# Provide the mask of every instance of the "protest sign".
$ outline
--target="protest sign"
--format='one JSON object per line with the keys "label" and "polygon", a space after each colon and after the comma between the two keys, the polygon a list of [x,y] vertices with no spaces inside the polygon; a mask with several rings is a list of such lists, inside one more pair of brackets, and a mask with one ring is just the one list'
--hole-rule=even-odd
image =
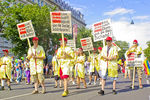
{"label": "protest sign", "polygon": [[81,41],[81,45],[83,49],[83,51],[88,51],[93,50],[93,46],[91,37],[87,37],[89,38],[83,38],[79,41]]}
{"label": "protest sign", "polygon": [[30,21],[22,22],[24,23],[17,24],[18,32],[19,32],[19,36],[21,40],[33,37],[35,37],[35,34],[33,26],[31,20]]}
{"label": "protest sign", "polygon": [[50,12],[51,20],[51,29],[52,33],[63,33],[72,34],[72,29],[71,16],[71,12],[69,11],[58,11],[56,12]]}
{"label": "protest sign", "polygon": [[94,40],[94,42],[95,42],[106,39],[108,36],[112,36],[112,32],[111,21],[110,19],[105,19],[107,20],[103,20],[99,22],[92,25],[92,32]]}

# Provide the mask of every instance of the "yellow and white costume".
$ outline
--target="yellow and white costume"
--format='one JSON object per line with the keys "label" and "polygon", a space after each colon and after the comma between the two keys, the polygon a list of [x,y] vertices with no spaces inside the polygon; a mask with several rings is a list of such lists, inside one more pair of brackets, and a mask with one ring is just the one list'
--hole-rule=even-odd
{"label": "yellow and white costume", "polygon": [[[39,74],[43,74],[43,67],[44,69],[43,63],[43,59],[37,59],[31,58],[30,61],[30,74],[32,75],[36,75],[38,73]],[[35,55],[39,57],[44,57],[45,59],[45,53],[43,47],[38,45],[38,46],[35,50],[33,46],[30,48],[29,47],[27,59],[32,53]]]}
{"label": "yellow and white costume", "polygon": [[67,47],[64,47],[64,50],[63,50],[63,47],[61,47],[58,49],[57,56],[58,58],[62,56],[63,56],[63,52],[64,51],[64,52],[65,52],[69,55],[72,57],[65,56],[67,57],[64,59],[59,59],[60,63],[60,66],[63,73],[63,75],[69,75],[70,71],[70,67],[71,59],[75,58],[74,57],[74,53],[73,50],[69,47],[65,46]]}
{"label": "yellow and white costume", "polygon": [[[11,64],[12,60],[10,56],[5,57],[7,56],[5,56],[0,59],[1,60],[0,63],[1,61],[0,74],[0,80],[1,78],[8,79],[6,78],[11,79],[11,71],[12,65]],[[5,64],[6,64],[6,65],[5,66]]]}
{"label": "yellow and white costume", "polygon": [[108,46],[104,46],[106,47],[103,47],[101,54],[102,59],[101,62],[101,70],[102,72],[101,73],[104,77],[106,74],[108,69],[108,76],[111,77],[118,77],[118,70],[117,59],[109,61],[103,59],[105,58],[102,57],[113,57],[117,56],[118,58],[118,51],[116,47],[115,46],[111,46],[109,50],[108,55],[107,54]]}
{"label": "yellow and white costume", "polygon": [[76,68],[75,71],[75,73],[76,71],[75,76],[77,76],[81,78],[85,78],[85,70],[84,63],[86,58],[84,54],[83,56],[78,56],[77,59],[76,67],[74,68]]}
{"label": "yellow and white costume", "polygon": [[98,54],[91,54],[88,59],[89,63],[90,61],[90,66],[89,71],[90,73],[95,71],[95,67],[96,69],[96,71],[99,72],[100,68],[100,66],[98,66],[98,59],[97,58]]}

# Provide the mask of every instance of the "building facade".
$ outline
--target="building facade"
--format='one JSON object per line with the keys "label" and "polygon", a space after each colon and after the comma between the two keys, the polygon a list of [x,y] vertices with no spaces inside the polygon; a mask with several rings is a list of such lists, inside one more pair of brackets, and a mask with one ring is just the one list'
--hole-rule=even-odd
{"label": "building facade", "polygon": [[39,5],[40,6],[44,6],[45,5],[55,7],[56,6],[57,7],[56,10],[61,11],[71,11],[72,15],[72,24],[77,24],[79,28],[84,27],[86,26],[84,18],[84,16],[80,11],[76,10],[67,3],[65,1],[61,0],[18,0],[16,1],[22,3],[27,4],[31,4],[35,3]]}

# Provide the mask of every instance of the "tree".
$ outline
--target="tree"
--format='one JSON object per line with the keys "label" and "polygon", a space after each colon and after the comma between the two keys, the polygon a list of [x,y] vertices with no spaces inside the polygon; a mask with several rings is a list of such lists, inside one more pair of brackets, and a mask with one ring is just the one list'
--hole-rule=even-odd
{"label": "tree", "polygon": [[150,42],[149,40],[146,44],[149,46],[145,49],[144,50],[144,56],[147,57],[147,58],[150,62]]}
{"label": "tree", "polygon": [[28,45],[27,40],[20,40],[17,28],[17,24],[20,23],[30,20],[32,21],[33,26],[35,30],[36,36],[39,37],[39,44],[43,46],[45,50],[45,51],[49,50],[51,45],[50,44],[51,38],[53,38],[52,41],[54,41],[61,36],[58,34],[51,34],[50,23],[50,11],[54,11],[55,9],[55,7],[51,7],[45,6],[41,7],[36,4],[30,5],[25,5],[20,3],[16,4],[15,3],[13,0],[7,0],[4,2],[0,1],[0,13],[2,14],[0,17],[0,23],[1,21],[0,27],[3,31],[4,35],[1,35],[5,38],[10,41],[11,41],[12,44],[14,44],[14,48],[12,48],[12,52],[16,55],[21,56],[27,53],[28,47]]}
{"label": "tree", "polygon": [[119,46],[121,50],[119,52],[119,59],[124,58],[126,57],[124,55],[126,51],[127,51],[129,47],[129,43],[128,43],[125,41],[116,41],[115,44],[118,45],[118,48]]}

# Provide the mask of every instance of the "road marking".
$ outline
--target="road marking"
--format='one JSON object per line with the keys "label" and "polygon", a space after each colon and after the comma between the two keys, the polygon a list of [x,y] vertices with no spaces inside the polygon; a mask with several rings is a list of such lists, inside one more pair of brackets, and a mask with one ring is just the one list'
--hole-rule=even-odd
{"label": "road marking", "polygon": [[6,100],[14,98],[23,97],[21,96],[31,95],[31,93],[26,93],[28,94],[19,95],[11,97],[0,99],[1,100]]}

